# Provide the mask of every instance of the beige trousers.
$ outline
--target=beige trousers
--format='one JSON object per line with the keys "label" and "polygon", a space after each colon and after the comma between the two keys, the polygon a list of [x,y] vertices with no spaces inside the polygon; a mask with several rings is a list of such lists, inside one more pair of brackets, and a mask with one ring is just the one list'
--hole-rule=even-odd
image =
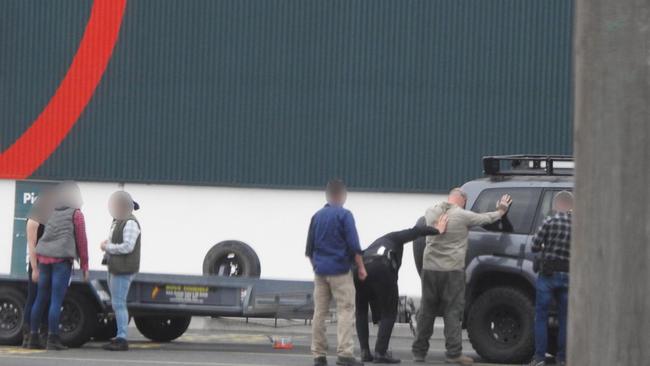
{"label": "beige trousers", "polygon": [[349,272],[343,275],[325,276],[316,275],[314,283],[314,313],[312,325],[312,341],[311,350],[314,357],[326,356],[328,346],[326,334],[326,326],[325,322],[329,315],[329,305],[333,297],[335,301],[337,310],[337,338],[338,342],[337,355],[341,357],[353,357],[354,342],[353,339],[355,323],[355,289],[352,274]]}

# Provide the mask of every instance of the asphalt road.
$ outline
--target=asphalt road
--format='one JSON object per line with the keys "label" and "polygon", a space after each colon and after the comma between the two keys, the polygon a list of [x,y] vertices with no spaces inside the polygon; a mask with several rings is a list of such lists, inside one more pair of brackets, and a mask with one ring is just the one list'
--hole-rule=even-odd
{"label": "asphalt road", "polygon": [[[165,344],[153,343],[143,338],[135,328],[130,329],[131,348],[130,352],[108,352],[101,349],[101,343],[90,343],[81,348],[58,352],[51,351],[26,350],[16,347],[0,347],[0,366],[84,365],[93,366],[148,366],[152,365],[169,366],[181,365],[196,366],[247,366],[262,365],[283,366],[312,365],[312,357],[309,350],[309,327],[302,322],[283,321],[277,328],[273,326],[273,322],[256,320],[247,324],[241,319],[208,319],[198,318],[193,320],[192,326],[183,336],[174,342]],[[407,325],[398,325],[391,341],[391,348],[395,356],[402,359],[402,365],[414,365],[410,353],[412,337]],[[441,326],[437,323],[427,364],[444,364],[444,343]],[[291,337],[294,347],[290,350],[274,350],[268,336]],[[335,332],[336,324],[330,324],[328,331],[330,342],[330,349],[335,350]],[[467,341],[464,346],[467,354],[478,358]],[[332,355],[328,357],[329,365],[335,365],[336,356]]]}

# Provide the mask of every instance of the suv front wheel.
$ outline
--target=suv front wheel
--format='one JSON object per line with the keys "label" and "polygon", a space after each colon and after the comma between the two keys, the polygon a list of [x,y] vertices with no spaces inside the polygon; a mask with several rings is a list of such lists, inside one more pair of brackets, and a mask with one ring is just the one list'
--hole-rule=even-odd
{"label": "suv front wheel", "polygon": [[467,327],[470,342],[478,354],[487,361],[501,363],[521,363],[529,361],[534,351],[534,305],[531,299],[521,290],[511,287],[495,287],[485,291],[474,301],[469,311]]}

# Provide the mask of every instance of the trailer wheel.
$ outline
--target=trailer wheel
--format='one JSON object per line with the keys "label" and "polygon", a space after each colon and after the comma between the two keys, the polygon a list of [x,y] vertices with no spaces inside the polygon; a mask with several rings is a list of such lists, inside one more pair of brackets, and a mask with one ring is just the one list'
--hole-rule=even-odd
{"label": "trailer wheel", "polygon": [[169,342],[181,337],[188,328],[191,321],[191,316],[136,316],[134,319],[137,329],[147,338],[155,342]]}
{"label": "trailer wheel", "polygon": [[203,274],[214,275],[229,277],[246,277],[259,278],[261,271],[260,261],[256,253],[250,246],[243,242],[239,241],[230,240],[221,242],[215,245],[209,250],[204,259],[203,266]]}
{"label": "trailer wheel", "polygon": [[116,320],[107,316],[106,314],[97,314],[98,322],[94,333],[92,337],[94,341],[107,341],[115,337],[117,333],[117,327]]}
{"label": "trailer wheel", "polygon": [[[413,251],[414,259],[417,271],[420,276],[421,276],[423,261],[424,250],[426,246],[426,237],[417,237],[413,242]],[[416,223],[416,227],[421,227],[426,225],[424,217],[421,217]]]}
{"label": "trailer wheel", "polygon": [[59,328],[61,341],[64,345],[74,348],[80,347],[89,341],[96,329],[97,323],[97,311],[95,307],[88,297],[75,291],[70,289],[65,298],[63,303]]}
{"label": "trailer wheel", "polygon": [[10,287],[2,287],[0,290],[0,345],[19,345],[22,340],[22,334],[23,314],[25,303],[25,296],[19,291]]}

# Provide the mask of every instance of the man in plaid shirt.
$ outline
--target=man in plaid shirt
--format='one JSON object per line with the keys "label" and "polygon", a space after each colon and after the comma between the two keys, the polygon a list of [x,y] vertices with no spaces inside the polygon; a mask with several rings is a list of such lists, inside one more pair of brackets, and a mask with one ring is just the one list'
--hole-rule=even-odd
{"label": "man in plaid shirt", "polygon": [[553,207],[555,214],[546,219],[533,239],[532,251],[538,253],[539,273],[536,285],[535,347],[535,354],[530,366],[544,366],[547,348],[549,307],[554,297],[558,308],[559,331],[558,336],[558,348],[556,359],[558,365],[565,365],[566,357],[566,338],[568,303],[569,264],[571,233],[571,212],[573,208],[573,196],[571,192],[562,191],[555,195],[553,202]]}

